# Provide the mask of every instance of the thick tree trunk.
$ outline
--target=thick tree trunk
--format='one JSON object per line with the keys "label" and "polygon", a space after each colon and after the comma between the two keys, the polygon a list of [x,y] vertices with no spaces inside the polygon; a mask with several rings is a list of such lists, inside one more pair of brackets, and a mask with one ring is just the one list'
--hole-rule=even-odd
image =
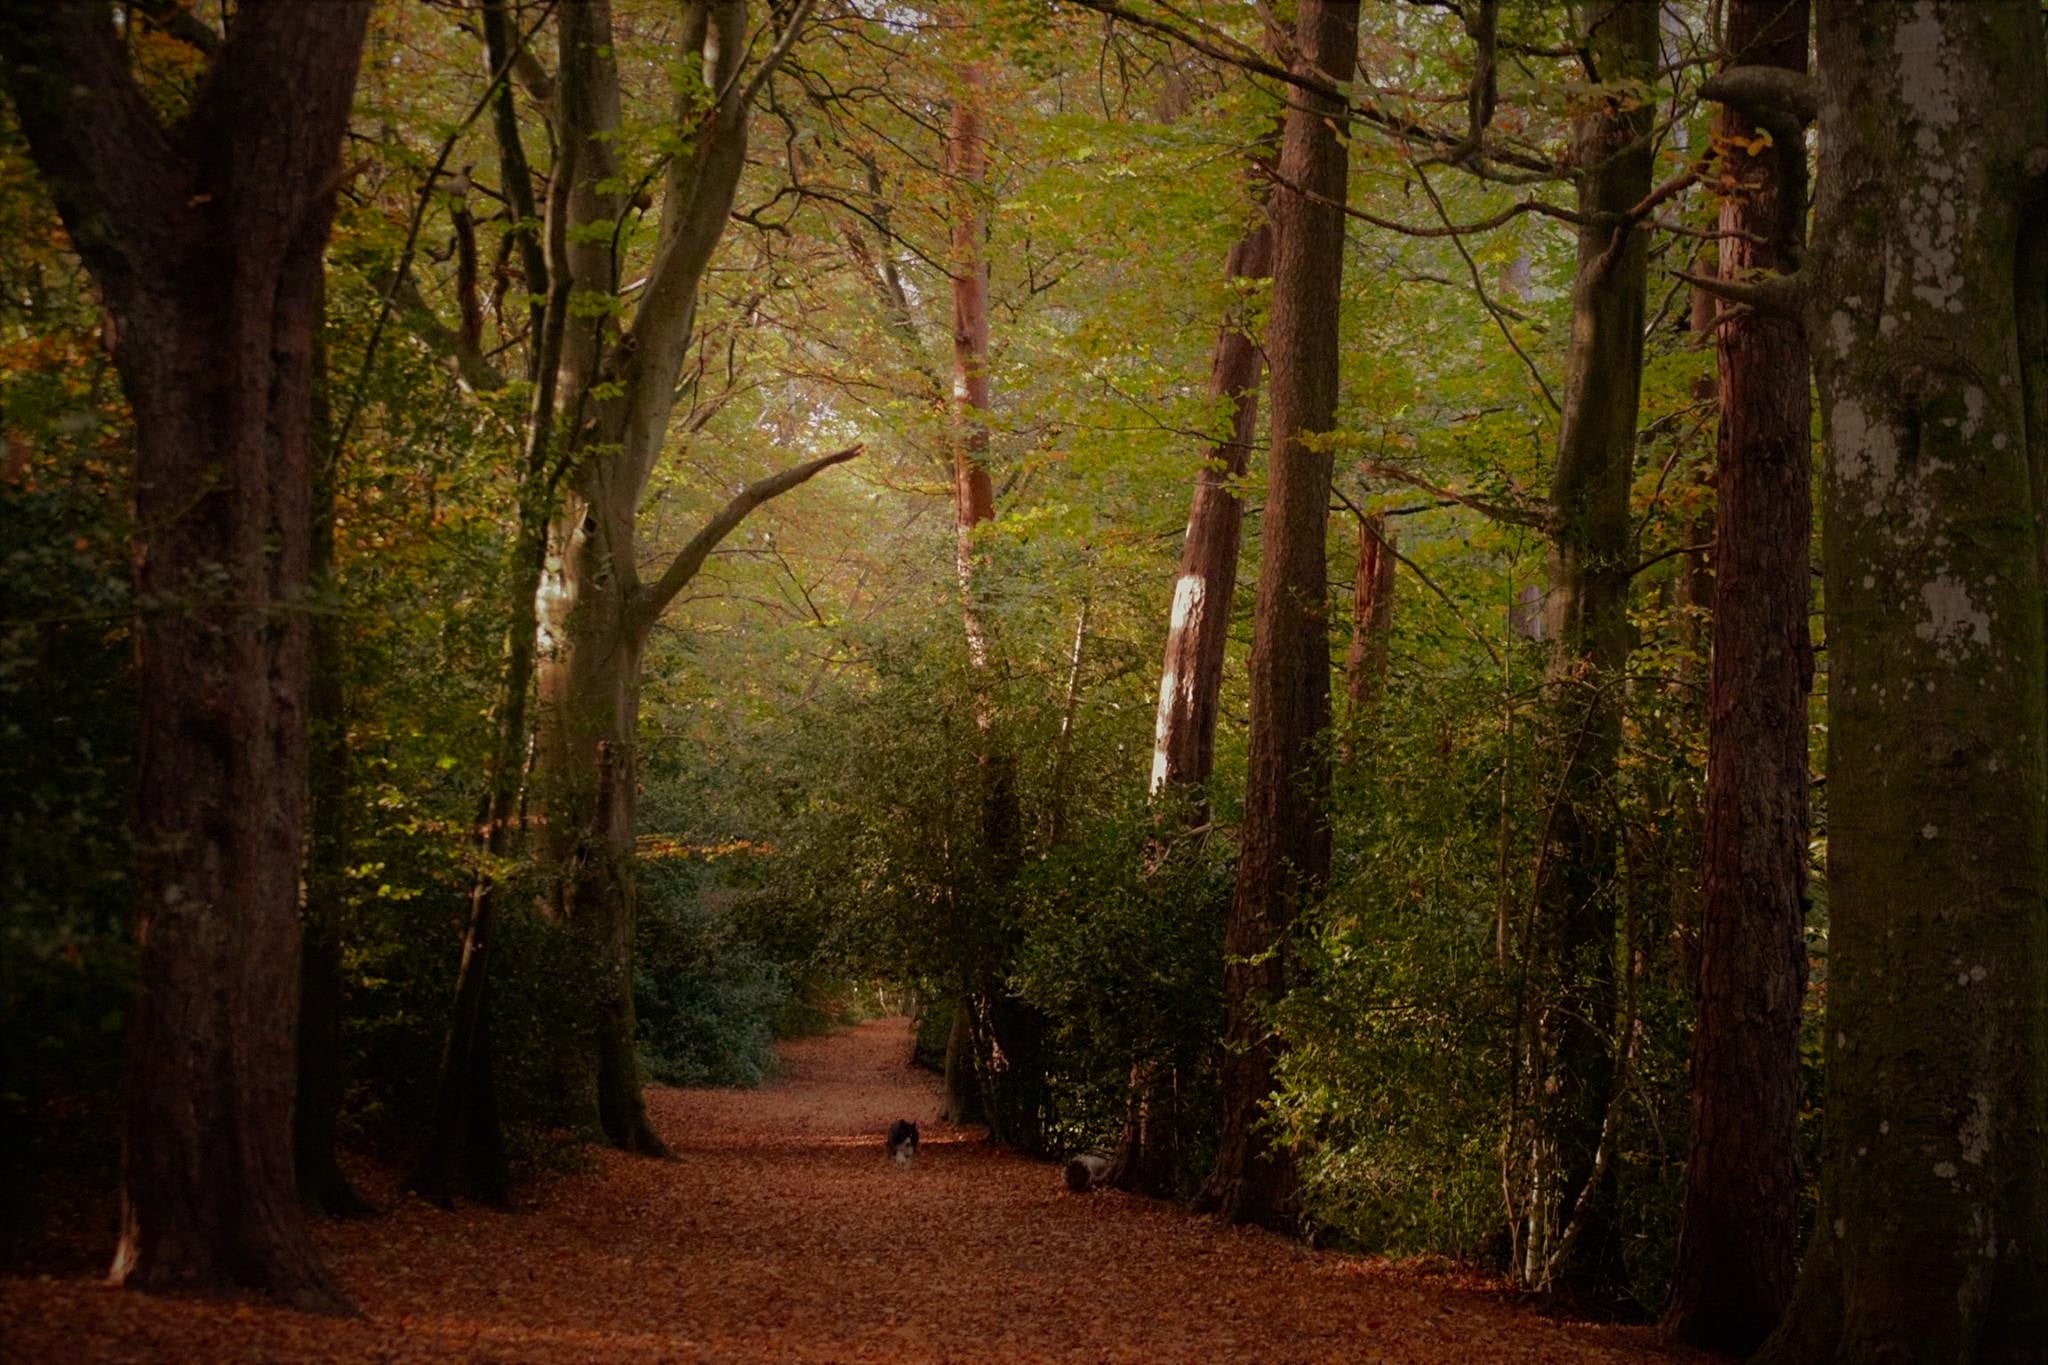
{"label": "thick tree trunk", "polygon": [[[1677,1338],[1705,1349],[1747,1354],[1769,1334],[1791,1300],[1798,1244],[1798,1176],[1794,1156],[1799,1097],[1798,1039],[1806,974],[1804,926],[1808,819],[1807,708],[1812,663],[1807,630],[1812,473],[1807,347],[1797,321],[1751,314],[1724,318],[1718,328],[1719,429],[1707,775],[1698,976],[1699,1008],[1691,1064],[1691,1123],[1678,1253],[1666,1322]],[[1804,219],[1803,164],[1787,173],[1783,157],[1805,158],[1803,138],[1747,153],[1760,129],[1746,114],[1723,108],[1714,131],[1738,190],[1722,205],[1719,276],[1729,280],[1793,268]],[[1724,46],[1732,64],[1806,70],[1809,16],[1805,0],[1729,0]]]}
{"label": "thick tree trunk", "polygon": [[2043,494],[2048,492],[2048,193],[2048,89],[2041,10],[2030,0],[1948,5],[1823,1],[1817,7],[1821,169],[1805,307],[1826,442],[1823,557],[1829,672],[1827,1111],[1820,1219],[1790,1313],[1761,1356],[1768,1361],[2041,1362],[2048,1346],[2048,792],[2044,792]]}
{"label": "thick tree trunk", "polygon": [[645,636],[628,619],[618,565],[634,563],[634,506],[616,499],[607,507],[604,487],[585,485],[569,496],[558,534],[541,596],[546,605],[539,627],[544,644],[539,669],[541,751],[550,862],[559,872],[559,911],[578,936],[590,968],[595,1046],[573,1090],[594,1100],[599,1129],[614,1146],[650,1156],[669,1153],[646,1116],[634,1039],[632,960],[635,902],[632,867],[636,804],[639,685]]}
{"label": "thick tree trunk", "polygon": [[1219,329],[1212,356],[1208,396],[1231,403],[1230,435],[1205,449],[1195,485],[1171,610],[1160,682],[1150,789],[1156,796],[1169,787],[1196,789],[1206,782],[1213,768],[1214,737],[1241,540],[1242,504],[1232,487],[1245,473],[1257,427],[1259,374],[1262,360],[1258,338],[1249,332],[1249,303],[1238,291],[1270,278],[1272,269],[1272,227],[1260,222],[1229,250],[1224,275],[1240,305],[1232,308]]}
{"label": "thick tree trunk", "polygon": [[1545,787],[1549,802],[1536,879],[1530,991],[1524,1003],[1523,1132],[1519,1274],[1530,1286],[1585,1291],[1614,1276],[1619,1249],[1611,1235],[1612,1161],[1602,1142],[1613,1087],[1616,927],[1616,833],[1610,802],[1620,749],[1623,674],[1630,647],[1630,492],[1641,372],[1647,253],[1646,234],[1617,221],[1651,191],[1653,103],[1626,83],[1650,80],[1659,56],[1657,0],[1590,0],[1577,9],[1593,73],[1613,91],[1574,130],[1578,210],[1599,220],[1580,227],[1561,429],[1550,500],[1556,535],[1551,549],[1545,637],[1554,642],[1546,688]]}
{"label": "thick tree trunk", "polygon": [[128,1032],[120,1242],[111,1275],[118,1284],[183,1292],[248,1291],[315,1309],[345,1309],[308,1239],[294,1183],[291,1121],[300,957],[299,895],[306,792],[309,398],[314,305],[338,176],[339,153],[368,6],[344,0],[316,7],[253,6],[243,9],[176,135],[164,131],[130,77],[105,6],[9,7],[0,12],[0,52],[18,116],[79,253],[103,288],[115,331],[115,358],[136,417],[136,601],[152,605],[136,622],[140,731],[134,805],[139,983]]}
{"label": "thick tree trunk", "polygon": [[348,741],[344,676],[346,665],[335,561],[335,503],[339,453],[332,448],[324,327],[324,290],[315,285],[309,437],[313,474],[308,575],[314,592],[325,599],[310,623],[308,834],[303,896],[300,1006],[294,1120],[294,1163],[300,1199],[329,1216],[354,1216],[370,1210],[338,1165],[335,1145],[345,1086],[341,1055],[343,992],[341,974],[342,912],[352,851],[350,812],[351,761]]}
{"label": "thick tree trunk", "polygon": [[[1196,1203],[1228,1220],[1292,1230],[1299,1217],[1298,1175],[1292,1153],[1255,1128],[1273,1088],[1278,1049],[1268,1014],[1287,988],[1291,936],[1299,909],[1319,892],[1327,877],[1331,845],[1327,823],[1328,757],[1321,747],[1329,719],[1330,666],[1326,601],[1326,538],[1333,457],[1304,439],[1334,428],[1338,396],[1338,319],[1342,283],[1348,155],[1342,136],[1347,114],[1341,101],[1297,87],[1286,119],[1272,204],[1274,240],[1273,293],[1267,337],[1271,382],[1270,454],[1250,676],[1251,731],[1246,801],[1235,895],[1225,929],[1226,1038],[1222,1073],[1223,1111],[1217,1164]],[[1359,7],[1355,0],[1301,0],[1297,10],[1297,69],[1344,88],[1356,72]]]}

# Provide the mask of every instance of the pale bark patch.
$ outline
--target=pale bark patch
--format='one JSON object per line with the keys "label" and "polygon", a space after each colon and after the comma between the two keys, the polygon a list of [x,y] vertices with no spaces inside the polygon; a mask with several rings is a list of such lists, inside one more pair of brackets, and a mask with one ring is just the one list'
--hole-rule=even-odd
{"label": "pale bark patch", "polygon": [[1991,616],[1973,603],[1964,584],[1944,573],[1922,587],[1920,597],[1926,617],[1915,626],[1916,637],[1933,644],[1943,659],[1954,660],[1961,658],[1966,646],[1989,647]]}

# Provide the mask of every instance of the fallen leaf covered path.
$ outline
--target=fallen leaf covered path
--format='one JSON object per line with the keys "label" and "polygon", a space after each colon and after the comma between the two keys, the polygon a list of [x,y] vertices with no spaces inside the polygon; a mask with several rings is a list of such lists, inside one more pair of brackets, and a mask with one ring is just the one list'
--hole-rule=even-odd
{"label": "fallen leaf covered path", "polygon": [[[387,1213],[363,1222],[322,1225],[318,1236],[333,1272],[366,1316],[346,1322],[263,1308],[146,1298],[85,1280],[0,1279],[0,1357],[29,1361],[344,1360],[608,1361],[705,1360],[1330,1360],[1440,1363],[1674,1361],[1648,1331],[1554,1322],[1518,1306],[1482,1280],[1316,1251],[1259,1231],[1229,1228],[1130,1195],[1066,1193],[1058,1170],[935,1123],[936,1087],[908,1065],[909,1033],[900,1019],[783,1046],[784,1074],[761,1090],[650,1090],[651,1115],[680,1158],[666,1163],[603,1152],[593,1173],[548,1179],[512,1214],[467,1207],[452,1215],[381,1190]],[[908,1170],[886,1161],[881,1134],[899,1116],[921,1120],[924,1149]]]}

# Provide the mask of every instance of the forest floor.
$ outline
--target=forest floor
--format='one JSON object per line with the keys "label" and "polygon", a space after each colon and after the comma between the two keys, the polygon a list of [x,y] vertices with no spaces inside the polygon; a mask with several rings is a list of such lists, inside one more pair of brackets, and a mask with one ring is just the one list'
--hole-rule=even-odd
{"label": "forest floor", "polygon": [[[510,1213],[467,1206],[453,1214],[399,1196],[373,1172],[359,1173],[387,1211],[369,1220],[321,1224],[316,1235],[334,1275],[364,1312],[359,1321],[123,1293],[86,1278],[0,1278],[0,1358],[26,1362],[273,1360],[427,1361],[946,1360],[1343,1360],[1349,1362],[1629,1362],[1707,1359],[1663,1350],[1649,1329],[1596,1326],[1542,1317],[1482,1278],[1315,1250],[1260,1231],[1231,1228],[1131,1195],[1066,1193],[1059,1168],[989,1145],[979,1132],[937,1125],[935,1084],[910,1066],[906,1024],[890,1019],[782,1047],[783,1074],[759,1091],[651,1089],[651,1114],[680,1157],[673,1164],[600,1153],[592,1173],[547,1177]],[[885,1159],[881,1135],[898,1116],[921,1120],[924,1150],[907,1170]]]}

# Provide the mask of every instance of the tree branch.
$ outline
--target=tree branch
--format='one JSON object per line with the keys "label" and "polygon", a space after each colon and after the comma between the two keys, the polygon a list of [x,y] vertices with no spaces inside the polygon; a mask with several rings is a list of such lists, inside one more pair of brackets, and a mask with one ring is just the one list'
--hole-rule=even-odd
{"label": "tree branch", "polygon": [[1546,531],[1551,523],[1548,511],[1499,503],[1465,494],[1435,484],[1409,471],[1395,466],[1369,460],[1360,462],[1357,468],[1362,475],[1389,479],[1418,489],[1440,499],[1462,506],[1505,524],[1524,526]]}
{"label": "tree branch", "polygon": [[1079,7],[1092,10],[1162,36],[1220,62],[1343,104],[1353,118],[1396,136],[1409,137],[1450,152],[1461,161],[1488,160],[1546,176],[1556,176],[1558,168],[1547,160],[1498,148],[1469,146],[1469,135],[1429,126],[1352,97],[1319,75],[1296,72],[1254,54],[1228,38],[1229,47],[1164,20],[1148,16],[1114,0],[1070,0]]}
{"label": "tree branch", "polygon": [[1763,124],[1775,116],[1791,115],[1803,126],[1812,124],[1818,116],[1818,85],[1814,78],[1804,73],[1772,66],[1737,66],[1711,76],[1700,86],[1701,98],[1729,105]]}
{"label": "tree branch", "polygon": [[784,470],[745,487],[711,518],[669,564],[657,582],[638,597],[632,609],[634,627],[643,634],[701,569],[714,548],[758,506],[797,487],[828,468],[853,459],[864,453],[864,444],[857,443],[842,450]]}
{"label": "tree branch", "polygon": [[388,275],[379,283],[379,293],[390,296],[395,310],[404,320],[407,328],[422,344],[451,361],[456,374],[467,387],[476,392],[495,392],[505,387],[505,377],[483,354],[480,347],[442,321],[420,291],[410,273],[398,279]]}
{"label": "tree branch", "polygon": [[175,207],[190,196],[186,157],[178,156],[130,74],[108,10],[98,5],[51,5],[0,4],[0,79],[11,97],[31,151],[77,251],[109,292],[117,313],[128,308],[128,295],[158,267],[152,256],[169,245],[157,237]]}
{"label": "tree branch", "polygon": [[1804,281],[1797,271],[1787,274],[1767,276],[1753,281],[1726,280],[1718,276],[1674,271],[1678,278],[1714,297],[1730,302],[1745,305],[1757,314],[1794,321],[1803,321]]}

